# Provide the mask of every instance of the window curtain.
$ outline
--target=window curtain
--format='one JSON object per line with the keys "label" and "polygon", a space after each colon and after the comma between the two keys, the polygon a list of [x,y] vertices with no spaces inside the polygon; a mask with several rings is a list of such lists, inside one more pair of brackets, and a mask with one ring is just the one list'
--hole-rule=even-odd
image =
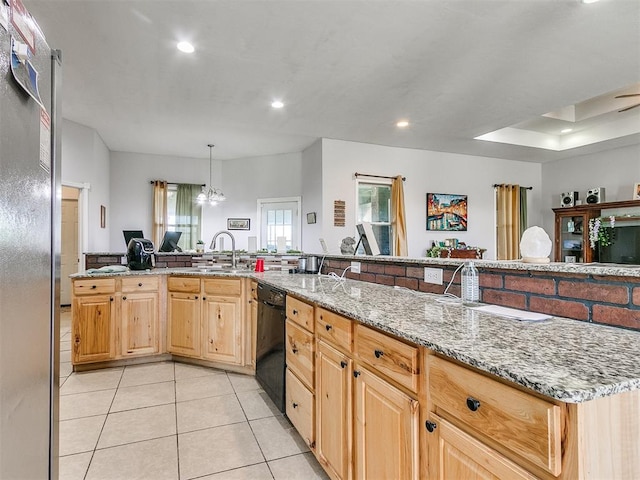
{"label": "window curtain", "polygon": [[157,181],[153,181],[153,206],[152,213],[153,217],[152,240],[156,249],[160,248],[160,243],[161,243],[166,229],[167,221],[167,182],[165,181],[155,180]]}
{"label": "window curtain", "polygon": [[521,226],[521,191],[519,185],[499,185],[495,187],[496,191],[497,223],[497,260],[513,260],[519,258],[519,246]]}
{"label": "window curtain", "polygon": [[527,191],[530,190],[525,187],[520,187],[520,193],[519,191],[520,201],[520,227],[519,229],[520,233],[519,238],[522,238],[522,235],[528,227],[527,208]]}
{"label": "window curtain", "polygon": [[201,190],[201,185],[185,184],[178,184],[176,198],[176,231],[181,231],[182,233],[179,243],[183,249],[195,249],[195,244],[201,237],[201,206],[196,202],[196,198]]}
{"label": "window curtain", "polygon": [[408,256],[406,219],[404,198],[403,179],[400,175],[393,179],[391,191],[392,219],[393,245],[392,254],[396,256]]}

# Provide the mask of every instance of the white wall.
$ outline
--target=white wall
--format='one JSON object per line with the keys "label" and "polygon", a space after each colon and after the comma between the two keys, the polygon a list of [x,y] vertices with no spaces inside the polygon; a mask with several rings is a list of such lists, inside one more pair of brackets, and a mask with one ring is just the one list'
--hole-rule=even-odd
{"label": "white wall", "polygon": [[[302,176],[301,180],[302,202],[302,250],[306,252],[314,252],[319,251],[320,245],[318,239],[322,237],[323,225],[329,216],[323,212],[322,197],[322,140],[318,140],[313,144],[302,152]],[[308,224],[306,215],[312,212],[316,213],[316,224]]]}
{"label": "white wall", "polygon": [[[109,238],[112,228],[110,197],[110,188],[109,151],[105,144],[95,130],[63,118],[62,134],[61,177],[63,184],[89,184],[87,220],[88,239],[84,251],[104,252],[110,250]],[[103,204],[106,208],[107,215],[106,222],[106,228],[100,228],[100,208]]]}
{"label": "white wall", "polygon": [[[224,192],[228,200],[213,207],[207,205],[203,206],[203,223],[202,238],[207,249],[215,232],[227,229],[226,218],[250,218],[251,231],[232,231],[236,241],[236,249],[248,249],[248,236],[257,234],[256,212],[258,198],[264,198],[300,195],[301,153],[286,154],[224,161],[213,159],[213,184]],[[152,187],[149,181],[158,179],[178,183],[209,184],[209,157],[203,159],[118,152],[111,152],[111,166],[112,230],[110,237],[111,251],[125,251],[122,229],[142,229],[147,237],[151,239],[152,217]],[[231,248],[230,240],[225,236],[225,249]]]}
{"label": "white wall", "polygon": [[605,202],[615,201],[632,200],[634,183],[640,182],[640,145],[632,145],[594,154],[579,156],[548,163],[542,164],[542,176],[543,194],[541,206],[544,217],[544,227],[547,232],[554,232],[554,216],[552,209],[560,206],[560,193],[579,191],[579,199],[584,201],[586,197],[586,192],[595,187],[605,187]]}
{"label": "white wall", "polygon": [[[541,164],[403,148],[390,147],[327,139],[322,139],[322,194],[323,210],[325,215],[322,233],[331,252],[338,250],[343,237],[355,235],[355,172],[389,176],[402,175],[406,177],[404,188],[408,230],[408,246],[410,258],[424,256],[432,241],[455,237],[469,245],[486,248],[485,258],[495,259],[494,183],[513,183],[533,187],[528,196],[529,225],[540,225]],[[435,232],[426,230],[426,193],[441,193],[464,194],[468,196],[469,229],[465,232]],[[333,200],[346,200],[346,227],[333,227]]]}

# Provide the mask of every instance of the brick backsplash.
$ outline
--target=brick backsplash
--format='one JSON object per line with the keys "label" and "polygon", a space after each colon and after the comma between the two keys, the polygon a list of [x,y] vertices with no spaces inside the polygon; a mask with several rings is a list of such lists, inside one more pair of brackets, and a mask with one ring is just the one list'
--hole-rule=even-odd
{"label": "brick backsplash", "polygon": [[[640,278],[630,277],[602,276],[568,273],[552,274],[544,272],[521,272],[512,270],[480,269],[480,297],[483,302],[555,315],[583,321],[598,323],[640,331]],[[443,269],[443,286],[423,282],[424,265],[400,262],[396,265],[387,261],[378,263],[374,260],[361,260],[361,274],[355,274],[348,270],[345,276],[352,279],[387,285],[392,285],[430,293],[442,294],[455,270],[454,266],[437,266]],[[333,272],[340,276],[351,261],[334,259],[325,259],[322,273]],[[460,276],[458,271],[449,290],[451,294],[460,295]]]}

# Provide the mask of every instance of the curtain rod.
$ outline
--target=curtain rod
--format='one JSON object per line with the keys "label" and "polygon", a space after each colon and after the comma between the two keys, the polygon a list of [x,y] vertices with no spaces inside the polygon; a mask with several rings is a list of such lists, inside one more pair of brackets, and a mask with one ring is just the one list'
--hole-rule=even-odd
{"label": "curtain rod", "polygon": [[[166,181],[167,184],[177,185],[182,184],[179,182],[172,182]],[[152,180],[151,179],[150,184],[154,184],[155,182],[156,181]],[[207,185],[205,184],[200,184],[201,187],[205,187]],[[156,180],[159,181],[161,180]]]}
{"label": "curtain rod", "polygon": [[[364,174],[356,172],[354,175],[356,176],[354,177],[362,176],[374,178],[381,178],[390,179],[394,179],[397,177],[387,176],[376,175]],[[406,181],[406,177],[403,176],[401,180]]]}
{"label": "curtain rod", "polygon": [[[493,187],[494,188],[505,185],[506,184],[494,184]],[[534,188],[531,186],[527,186],[529,187],[522,187],[520,188],[524,188],[528,190],[532,190]]]}

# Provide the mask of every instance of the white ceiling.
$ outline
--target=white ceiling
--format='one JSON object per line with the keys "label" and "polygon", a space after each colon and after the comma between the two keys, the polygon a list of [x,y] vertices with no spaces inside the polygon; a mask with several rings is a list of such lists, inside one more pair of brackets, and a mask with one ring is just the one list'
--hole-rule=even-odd
{"label": "white ceiling", "polygon": [[[556,151],[475,140],[477,136],[509,126],[545,129],[554,127],[536,117],[579,102],[640,83],[640,0],[605,0],[588,6],[577,0],[243,0],[23,0],[53,47],[63,50],[63,117],[96,129],[111,150],[208,158],[208,143],[215,143],[214,158],[227,159],[300,151],[321,137],[536,162],[542,162],[640,143],[640,133],[564,151]],[[187,39],[195,45],[196,52],[187,56],[174,48],[177,41]],[[618,115],[625,115],[640,128],[640,107]],[[269,107],[275,97],[287,104],[279,111]],[[394,126],[402,118],[412,123],[403,131]]]}

